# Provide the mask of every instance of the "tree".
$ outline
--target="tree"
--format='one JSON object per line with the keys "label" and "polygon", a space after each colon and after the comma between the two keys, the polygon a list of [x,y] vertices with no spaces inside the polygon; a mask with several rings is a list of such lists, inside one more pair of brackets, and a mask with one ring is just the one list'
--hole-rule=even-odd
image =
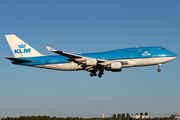
{"label": "tree", "polygon": [[129,113],[126,114],[126,119],[128,120],[129,118]]}
{"label": "tree", "polygon": [[122,120],[126,119],[125,118],[125,114],[123,112],[122,114]]}
{"label": "tree", "polygon": [[135,114],[138,115],[138,113]]}
{"label": "tree", "polygon": [[117,114],[117,116],[118,120],[122,119],[121,118],[121,115],[119,114]]}
{"label": "tree", "polygon": [[116,118],[116,114],[113,114],[113,118]]}
{"label": "tree", "polygon": [[146,111],[145,115],[147,116],[148,114]]}
{"label": "tree", "polygon": [[140,120],[142,119],[143,113],[141,111],[140,116]]}

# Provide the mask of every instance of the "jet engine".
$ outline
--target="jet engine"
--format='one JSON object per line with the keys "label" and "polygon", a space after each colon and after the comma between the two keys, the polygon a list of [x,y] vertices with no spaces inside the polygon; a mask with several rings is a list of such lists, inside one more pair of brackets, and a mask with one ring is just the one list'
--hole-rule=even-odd
{"label": "jet engine", "polygon": [[97,65],[97,60],[95,59],[86,59],[86,65],[89,66],[93,66]]}
{"label": "jet engine", "polygon": [[122,66],[121,62],[113,62],[105,66],[107,71],[108,70],[115,72],[116,71],[121,71]]}
{"label": "jet engine", "polygon": [[122,65],[121,62],[114,62],[110,64],[111,68],[111,70],[120,70]]}

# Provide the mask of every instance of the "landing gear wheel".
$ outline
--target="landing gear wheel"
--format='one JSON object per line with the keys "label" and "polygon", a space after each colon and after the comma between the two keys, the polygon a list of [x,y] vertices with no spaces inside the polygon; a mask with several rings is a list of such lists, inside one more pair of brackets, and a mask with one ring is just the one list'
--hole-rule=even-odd
{"label": "landing gear wheel", "polygon": [[96,71],[91,71],[90,76],[93,77],[93,76],[97,76]]}
{"label": "landing gear wheel", "polygon": [[161,69],[156,70],[159,72],[161,72]]}
{"label": "landing gear wheel", "polygon": [[102,76],[102,74],[98,74],[98,77],[101,78]]}
{"label": "landing gear wheel", "polygon": [[94,72],[93,76],[97,76],[98,75]]}
{"label": "landing gear wheel", "polygon": [[103,70],[100,70],[98,76],[100,79],[104,73],[103,74]]}
{"label": "landing gear wheel", "polygon": [[158,66],[158,70],[156,71],[161,72],[160,66],[163,64],[159,64]]}
{"label": "landing gear wheel", "polygon": [[90,76],[93,77],[93,73],[90,73]]}

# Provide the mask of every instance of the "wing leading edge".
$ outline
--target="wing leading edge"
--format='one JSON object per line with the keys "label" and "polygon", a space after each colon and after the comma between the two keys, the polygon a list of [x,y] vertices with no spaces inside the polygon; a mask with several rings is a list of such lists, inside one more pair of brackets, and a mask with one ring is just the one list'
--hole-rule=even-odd
{"label": "wing leading edge", "polygon": [[[95,59],[93,58],[87,57],[74,54],[61,51],[55,50],[54,48],[47,46],[45,47],[51,52],[57,53],[57,54],[73,59],[77,59],[75,60],[80,59],[78,60],[82,61],[86,59]],[[97,59],[98,62],[104,62],[107,60]]]}
{"label": "wing leading edge", "polygon": [[82,58],[82,56],[77,55],[65,52],[56,50],[54,48],[47,46],[45,47],[50,51],[58,54],[66,57],[75,59],[78,58]]}

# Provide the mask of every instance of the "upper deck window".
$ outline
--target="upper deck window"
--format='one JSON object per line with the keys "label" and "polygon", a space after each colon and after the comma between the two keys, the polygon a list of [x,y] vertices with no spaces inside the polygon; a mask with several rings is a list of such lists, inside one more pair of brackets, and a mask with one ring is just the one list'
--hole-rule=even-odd
{"label": "upper deck window", "polygon": [[154,51],[151,49],[144,49],[146,50],[141,50],[144,51]]}
{"label": "upper deck window", "polygon": [[161,48],[161,50],[165,50],[165,48]]}
{"label": "upper deck window", "polygon": [[123,51],[126,52],[138,52],[138,50],[131,50],[129,51]]}

